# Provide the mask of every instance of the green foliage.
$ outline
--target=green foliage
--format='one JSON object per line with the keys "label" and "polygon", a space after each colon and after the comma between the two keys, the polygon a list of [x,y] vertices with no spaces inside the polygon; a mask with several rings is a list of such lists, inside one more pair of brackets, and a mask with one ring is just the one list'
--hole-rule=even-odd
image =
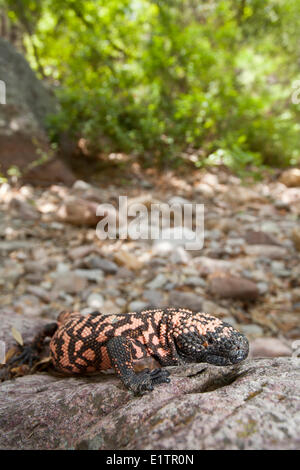
{"label": "green foliage", "polygon": [[143,157],[146,163],[175,163],[184,152],[199,155],[198,166],[205,162],[219,161],[236,169],[244,169],[252,165],[283,165],[296,163],[299,159],[299,109],[291,101],[293,80],[299,79],[299,52],[300,4],[299,0],[209,0],[201,2],[197,0],[74,0],[25,0],[10,0],[6,2],[11,17],[22,23],[27,34],[26,43],[29,58],[39,73],[54,82],[61,105],[61,112],[49,120],[54,138],[63,130],[67,130],[79,138],[84,138],[91,152],[129,152]]}

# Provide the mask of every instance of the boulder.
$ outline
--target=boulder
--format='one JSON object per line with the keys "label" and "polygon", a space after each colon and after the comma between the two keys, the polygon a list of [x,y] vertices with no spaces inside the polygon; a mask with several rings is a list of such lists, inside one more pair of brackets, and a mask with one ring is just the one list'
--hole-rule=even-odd
{"label": "boulder", "polygon": [[[57,112],[57,105],[55,97],[37,77],[21,53],[16,51],[13,46],[0,37],[0,78],[5,84],[6,95],[5,104],[0,103],[0,153],[1,171],[5,173],[12,166],[18,167],[26,182],[41,183],[45,182],[50,184],[54,182],[62,182],[66,184],[72,184],[75,179],[72,173],[61,160],[51,158],[53,155],[47,133],[47,115]],[[39,160],[46,156],[50,159],[45,164],[34,165]]]}

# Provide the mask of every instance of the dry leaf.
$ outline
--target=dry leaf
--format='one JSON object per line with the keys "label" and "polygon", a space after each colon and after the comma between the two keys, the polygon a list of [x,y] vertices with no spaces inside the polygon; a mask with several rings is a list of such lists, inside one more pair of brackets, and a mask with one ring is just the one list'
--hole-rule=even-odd
{"label": "dry leaf", "polygon": [[48,357],[45,357],[36,363],[35,363],[31,369],[32,372],[36,370],[40,365],[47,364],[51,364],[52,362],[51,356],[46,356]]}
{"label": "dry leaf", "polygon": [[17,348],[13,347],[9,349],[6,354],[5,359],[5,363],[7,363],[16,353],[17,352],[18,352]]}
{"label": "dry leaf", "polygon": [[13,336],[17,343],[22,346],[24,345],[24,343],[21,333],[13,326],[11,330]]}

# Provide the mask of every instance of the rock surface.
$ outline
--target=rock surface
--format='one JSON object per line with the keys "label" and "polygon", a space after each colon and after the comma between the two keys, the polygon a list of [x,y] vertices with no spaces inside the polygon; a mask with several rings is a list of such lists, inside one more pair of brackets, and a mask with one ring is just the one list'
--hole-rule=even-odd
{"label": "rock surface", "polygon": [[277,358],[247,361],[239,367],[220,368],[204,364],[171,368],[171,383],[157,387],[152,393],[137,398],[127,391],[116,377],[102,374],[91,377],[56,378],[48,374],[34,374],[3,382],[0,386],[0,422],[1,428],[0,449],[175,449],[295,449],[300,447],[299,427],[300,423],[300,373],[295,358]]}
{"label": "rock surface", "polygon": [[[20,377],[0,383],[0,449],[93,449],[110,450],[125,449],[129,450],[140,449],[296,449],[300,446],[299,428],[300,424],[300,359],[295,357],[248,360],[237,366],[219,367],[203,364],[195,364],[169,368],[171,375],[171,383],[158,386],[154,391],[141,397],[135,397],[126,389],[115,375],[102,373],[87,377],[58,377],[49,372]],[[14,342],[11,332],[12,325],[21,332],[25,342],[29,340],[47,320],[33,320],[7,311],[0,315],[3,319],[0,337],[10,348]]]}

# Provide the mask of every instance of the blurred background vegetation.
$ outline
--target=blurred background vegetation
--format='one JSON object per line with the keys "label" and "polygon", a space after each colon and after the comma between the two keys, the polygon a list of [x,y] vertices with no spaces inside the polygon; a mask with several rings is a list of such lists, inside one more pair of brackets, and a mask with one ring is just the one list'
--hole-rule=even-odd
{"label": "blurred background vegetation", "polygon": [[209,163],[223,163],[235,169],[242,169],[249,165],[266,166],[296,165],[299,161],[300,106],[292,103],[293,85],[300,77],[300,0],[63,0],[0,0],[3,30],[4,21],[9,23],[15,41],[39,76],[53,87],[61,105],[59,113],[48,120],[53,143],[65,131],[84,141],[90,152],[119,152],[130,153],[147,165],[175,165],[187,158],[197,166]]}

